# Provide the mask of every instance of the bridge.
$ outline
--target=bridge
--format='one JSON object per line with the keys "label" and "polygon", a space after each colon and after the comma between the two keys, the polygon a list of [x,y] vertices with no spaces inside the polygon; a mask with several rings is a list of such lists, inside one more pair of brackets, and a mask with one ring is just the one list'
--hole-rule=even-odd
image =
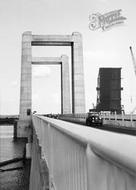
{"label": "bridge", "polygon": [[136,158],[135,160],[136,150],[135,148],[136,144],[136,140],[134,136],[124,135],[121,134],[103,131],[64,121],[33,115],[32,117],[33,131],[32,160],[30,182],[30,190],[43,189],[51,189],[80,190],[88,190],[92,189],[97,190],[118,190],[123,189],[134,190],[136,187]]}
{"label": "bridge", "polygon": [[[64,61],[68,62],[68,59],[62,60],[59,58],[32,58],[31,47],[34,46],[71,46],[72,67],[72,74],[71,78],[72,84],[72,100],[69,99],[69,75],[66,75],[66,70],[62,69],[61,75],[62,83],[61,88],[62,94],[61,98],[62,112],[67,114],[63,116],[70,121],[80,121],[80,123],[84,124],[86,119],[85,106],[84,80],[83,65],[82,35],[78,33],[74,33],[71,35],[34,35],[30,32],[24,32],[22,39],[22,54],[21,77],[20,102],[20,109],[19,120],[17,124],[17,138],[27,138],[28,142],[26,146],[27,153],[27,157],[31,158],[30,186],[29,190],[48,190],[46,189],[55,190],[120,190],[132,190],[136,189],[136,148],[135,150],[136,140],[134,136],[95,129],[90,127],[56,119],[49,118],[31,113],[31,70],[32,64],[61,64],[64,69]],[[118,115],[102,115],[103,119],[105,125],[114,126],[119,128],[124,126],[128,128],[136,128],[136,117],[131,115]],[[64,87],[68,85],[68,89]]]}

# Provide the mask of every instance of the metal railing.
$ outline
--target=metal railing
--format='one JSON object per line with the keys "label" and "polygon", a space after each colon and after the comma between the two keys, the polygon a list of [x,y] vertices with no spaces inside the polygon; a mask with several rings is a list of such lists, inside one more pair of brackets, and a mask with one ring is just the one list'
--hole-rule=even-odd
{"label": "metal railing", "polygon": [[[135,190],[136,188],[136,138],[132,136],[112,133],[90,128],[83,126],[67,122],[49,118],[41,117],[34,115],[32,119],[33,123],[33,141],[38,143],[33,143],[32,156],[32,164],[31,173],[30,190],[37,190],[36,184],[40,184],[38,189],[48,189],[45,187],[44,178],[45,172],[40,172],[42,168],[41,165],[45,159],[47,167],[49,171],[49,189],[52,190],[119,190]],[[35,146],[41,146],[40,151],[36,150]],[[37,152],[42,155],[37,159]],[[32,181],[37,183],[33,185]],[[41,183],[41,178],[43,179]]]}

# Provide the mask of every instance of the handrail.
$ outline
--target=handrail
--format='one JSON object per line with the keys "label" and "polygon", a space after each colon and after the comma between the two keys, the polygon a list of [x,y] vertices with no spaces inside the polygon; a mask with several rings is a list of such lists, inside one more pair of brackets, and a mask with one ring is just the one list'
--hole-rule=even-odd
{"label": "handrail", "polygon": [[[95,153],[107,160],[115,163],[118,165],[122,166],[124,169],[129,170],[136,175],[136,157],[131,155],[136,155],[136,148],[135,150],[136,144],[136,138],[132,136],[127,135],[123,135],[115,133],[108,132],[90,128],[85,126],[81,127],[79,125],[58,120],[49,118],[41,117],[38,118],[41,119],[49,123],[54,127],[61,131],[61,132],[65,133],[76,140],[85,145],[90,144],[90,146]],[[125,146],[123,150],[123,148],[124,144]]]}
{"label": "handrail", "polygon": [[[50,131],[48,127],[50,127],[58,133],[60,133],[64,134],[67,138],[72,139],[76,142],[83,147],[84,147],[87,161],[87,169],[89,173],[88,175],[93,172],[88,168],[92,168],[92,163],[90,162],[94,162],[92,158],[92,154],[101,159],[108,163],[108,165],[112,165],[122,171],[124,171],[126,176],[132,176],[136,181],[136,157],[135,159],[136,151],[136,138],[132,136],[119,134],[100,130],[88,127],[59,120],[40,116],[33,115],[32,119],[35,131],[39,140],[39,143],[43,149],[43,154],[45,157],[48,156],[47,162],[51,162],[50,157],[52,155],[47,155],[47,149],[45,149],[44,144],[43,136],[44,134],[42,132],[45,126],[46,127],[48,128],[46,132]],[[40,128],[41,126],[39,125],[43,125],[42,129]],[[52,137],[45,137],[50,139]],[[89,188],[90,186],[90,182],[88,182],[89,184]]]}

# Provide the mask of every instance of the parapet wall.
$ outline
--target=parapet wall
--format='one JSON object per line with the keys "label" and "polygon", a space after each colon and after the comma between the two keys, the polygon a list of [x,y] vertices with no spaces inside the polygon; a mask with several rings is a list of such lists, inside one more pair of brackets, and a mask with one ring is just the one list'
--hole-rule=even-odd
{"label": "parapet wall", "polygon": [[136,128],[136,115],[122,115],[111,114],[107,115],[102,115],[103,119],[103,123],[109,125],[121,127],[127,127]]}
{"label": "parapet wall", "polygon": [[[101,190],[112,190],[114,189],[119,190],[123,189],[130,190],[135,190],[136,184],[136,160],[134,156],[136,153],[135,145],[136,147],[136,139],[132,136],[119,134],[115,133],[111,133],[104,131],[67,122],[55,119],[45,117],[41,117],[34,115],[32,119],[33,119],[33,127],[34,131],[33,137],[32,160],[31,174],[30,183],[30,190],[38,190],[36,189],[46,190],[47,188],[46,184],[49,184],[49,190],[50,189],[54,190],[58,189],[63,190],[63,189],[68,190],[72,189],[77,190],[86,190],[90,189]],[[46,168],[50,169],[49,170],[49,183],[48,183],[46,175]]]}
{"label": "parapet wall", "polygon": [[32,158],[31,166],[30,181],[29,190],[49,190],[49,174],[45,159],[42,156],[41,147],[39,143],[39,141],[36,134],[35,129],[33,129],[33,138],[32,151],[31,160]]}

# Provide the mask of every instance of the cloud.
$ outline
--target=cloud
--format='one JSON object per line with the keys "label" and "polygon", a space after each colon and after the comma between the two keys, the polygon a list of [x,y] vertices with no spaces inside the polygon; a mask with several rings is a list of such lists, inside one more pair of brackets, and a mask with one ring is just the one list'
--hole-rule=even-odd
{"label": "cloud", "polygon": [[34,66],[32,69],[32,73],[34,77],[38,78],[49,77],[51,73],[51,69],[47,66],[46,67],[44,66]]}

